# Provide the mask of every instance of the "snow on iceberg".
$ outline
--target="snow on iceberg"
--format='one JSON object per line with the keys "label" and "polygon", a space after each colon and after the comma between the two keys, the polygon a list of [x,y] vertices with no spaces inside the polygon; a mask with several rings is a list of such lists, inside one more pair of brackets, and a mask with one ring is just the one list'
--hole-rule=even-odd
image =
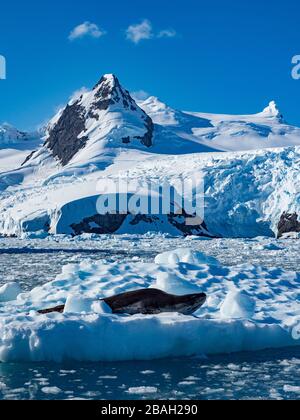
{"label": "snow on iceberg", "polygon": [[64,312],[66,314],[70,313],[76,314],[85,313],[85,314],[93,312],[99,314],[112,314],[111,308],[103,301],[96,301],[90,298],[89,299],[78,295],[69,295],[66,301]]}
{"label": "snow on iceberg", "polygon": [[247,294],[241,291],[230,291],[226,297],[220,309],[221,314],[222,318],[226,319],[250,319],[254,316],[255,308],[255,301]]}
{"label": "snow on iceberg", "polygon": [[[173,265],[163,263],[164,257],[159,256],[160,264],[133,261],[129,263],[114,263],[104,260],[95,262],[90,260],[65,266],[62,272],[54,281],[19,295],[17,301],[0,303],[0,362],[27,361],[108,361],[147,360],[171,357],[217,354],[300,345],[293,337],[292,332],[300,317],[299,298],[300,273],[290,272],[275,268],[267,268],[245,265],[230,267],[200,262],[196,263],[198,253],[188,250],[195,263],[178,262]],[[193,288],[206,293],[209,298],[207,304],[198,311],[197,316],[185,316],[177,314],[118,316],[112,314],[97,301],[102,298],[127,291],[153,287],[158,282],[175,294]],[[63,314],[58,313],[38,315],[37,310],[67,303],[68,308]],[[187,250],[175,250],[173,257],[184,254]]]}
{"label": "snow on iceberg", "polygon": [[155,288],[163,291],[170,294],[184,295],[186,294],[201,293],[202,291],[200,287],[196,285],[191,283],[185,279],[181,279],[175,274],[167,272],[159,272],[157,278],[156,283],[152,286]]}
{"label": "snow on iceberg", "polygon": [[159,265],[172,265],[180,263],[185,263],[198,265],[207,264],[213,265],[217,265],[220,263],[214,258],[206,255],[198,251],[193,251],[188,248],[184,248],[173,251],[162,253],[155,258],[155,263]]}

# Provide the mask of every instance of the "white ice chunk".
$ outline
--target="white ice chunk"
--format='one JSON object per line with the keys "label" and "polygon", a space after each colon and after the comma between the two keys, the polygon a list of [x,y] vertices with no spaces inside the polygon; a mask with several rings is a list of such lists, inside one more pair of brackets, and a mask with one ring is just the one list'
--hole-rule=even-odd
{"label": "white ice chunk", "polygon": [[256,247],[254,247],[254,249],[259,250],[265,251],[263,250],[272,251],[279,251],[283,249],[275,244],[271,243],[269,244],[265,244],[259,245]]}
{"label": "white ice chunk", "polygon": [[16,300],[18,296],[22,291],[18,283],[12,282],[13,283],[8,283],[1,287],[0,288],[0,302],[7,302]]}
{"label": "white ice chunk", "polygon": [[32,232],[22,232],[21,237],[21,239],[27,240],[30,239],[44,239],[48,237],[49,236],[48,232],[47,232],[43,230],[38,230],[40,231]]}
{"label": "white ice chunk", "polygon": [[299,233],[297,232],[290,232],[288,233],[284,233],[280,239],[284,240],[287,239],[296,239],[294,240],[300,239],[300,231]]}
{"label": "white ice chunk", "polygon": [[289,393],[291,393],[300,394],[300,388],[299,386],[295,386],[285,385],[284,388],[284,392]]}
{"label": "white ice chunk", "polygon": [[167,272],[158,272],[157,279],[153,286],[153,287],[168,293],[176,295],[182,295],[196,293],[202,293],[201,288],[196,285],[186,280],[180,278],[175,274]]}
{"label": "white ice chunk", "polygon": [[102,301],[97,301],[92,304],[92,311],[97,314],[112,314],[112,310],[105,302],[101,300]]}
{"label": "white ice chunk", "polygon": [[155,387],[135,387],[137,388],[131,387],[133,388],[129,388],[128,391],[125,391],[129,394],[134,395],[154,394],[156,394],[158,391],[159,390]]}
{"label": "white ice chunk", "polygon": [[170,252],[166,252],[158,255],[155,259],[155,263],[159,265],[168,265],[173,266],[180,263],[186,263],[199,266],[205,264],[215,265],[219,265],[219,261],[214,258],[206,255],[198,251],[194,251],[188,248],[181,248],[183,249],[178,249]]}
{"label": "white ice chunk", "polygon": [[40,390],[45,394],[54,395],[56,395],[62,392],[60,388],[56,387],[44,387]]}
{"label": "white ice chunk", "polygon": [[64,313],[74,313],[72,314],[79,313],[88,313],[92,312],[92,306],[94,302],[93,300],[86,298],[83,297],[79,295],[69,295],[66,302],[65,306]]}
{"label": "white ice chunk", "polygon": [[254,300],[247,294],[243,291],[233,290],[228,293],[220,309],[221,317],[224,319],[250,319],[254,316],[255,310],[256,305]]}

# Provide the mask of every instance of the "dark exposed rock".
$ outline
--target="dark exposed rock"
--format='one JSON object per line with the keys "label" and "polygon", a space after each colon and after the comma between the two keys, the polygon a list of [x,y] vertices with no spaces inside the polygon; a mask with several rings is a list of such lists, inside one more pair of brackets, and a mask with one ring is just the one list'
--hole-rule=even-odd
{"label": "dark exposed rock", "polygon": [[145,126],[147,130],[147,131],[143,137],[139,136],[137,136],[134,138],[141,140],[141,143],[147,147],[151,147],[153,144],[153,139],[154,125],[152,120],[149,116],[145,115]]}
{"label": "dark exposed rock", "polygon": [[[98,115],[94,112],[97,110],[107,110],[110,106],[118,104],[122,100],[122,105],[124,109],[130,110],[134,112],[138,109],[136,104],[134,100],[128,91],[122,88],[119,81],[116,76],[112,76],[112,81],[105,76],[103,76],[96,86],[95,85],[94,90],[97,90],[95,97],[97,99],[93,105],[89,113],[89,117],[98,119]],[[154,125],[152,119],[141,109],[142,115],[143,120],[144,118],[145,124],[146,132],[144,136],[137,136],[133,138],[140,140],[143,145],[150,148],[153,144],[152,138],[153,140]],[[121,139],[126,144],[130,143],[130,137]]]}
{"label": "dark exposed rock", "polygon": [[122,143],[127,144],[131,143],[130,142],[130,137],[129,136],[127,137],[123,137],[122,139]]}
{"label": "dark exposed rock", "polygon": [[300,223],[298,220],[298,214],[296,213],[291,214],[293,213],[284,212],[282,215],[280,220],[278,224],[278,238],[280,238],[286,233],[290,233],[294,232],[299,233],[300,231]]}
{"label": "dark exposed rock", "polygon": [[36,152],[36,151],[37,150],[33,151],[27,156],[25,160],[21,165],[22,166],[24,166],[33,156]]}
{"label": "dark exposed rock", "polygon": [[73,230],[75,235],[80,235],[84,233],[105,234],[110,234],[114,233],[121,227],[127,216],[123,214],[110,214],[104,215],[96,214],[96,215],[83,219],[83,221],[77,224],[72,224],[71,227]]}
{"label": "dark exposed rock", "polygon": [[[183,208],[182,210],[182,214],[180,215],[172,213],[168,216],[168,220],[170,224],[180,231],[186,236],[195,235],[213,237],[209,232],[207,228],[206,224],[204,220],[200,220],[196,215],[192,216],[187,213]],[[190,219],[191,223],[187,223],[188,219]]]}
{"label": "dark exposed rock", "polygon": [[142,222],[152,224],[157,221],[159,221],[159,217],[152,215],[147,215],[139,214],[135,216],[133,220],[130,221],[130,224],[133,226],[135,226]]}
{"label": "dark exposed rock", "polygon": [[79,137],[80,133],[84,132],[85,128],[85,122],[84,109],[79,105],[78,101],[73,104],[66,107],[59,120],[52,129],[49,134],[49,137],[45,145],[51,150],[54,157],[58,158],[62,165],[68,164],[73,157],[83,148],[84,148],[88,139],[87,137]]}
{"label": "dark exposed rock", "polygon": [[[127,217],[133,216],[129,214],[109,214],[103,215],[97,214],[93,216],[84,218],[81,222],[72,224],[71,227],[75,236],[85,233],[91,233],[100,235],[105,234],[112,234],[117,232],[121,228]],[[213,237],[208,231],[204,221],[200,224],[190,225],[186,224],[186,220],[190,217],[185,213],[183,215],[171,214],[167,216],[167,223],[169,223],[185,236],[194,235]],[[148,223],[149,227],[155,223],[160,224],[160,217],[156,215],[149,215],[137,214],[128,222],[132,226],[132,230],[134,233],[134,228],[141,223]]]}
{"label": "dark exposed rock", "polygon": [[101,110],[108,110],[109,106],[114,105],[122,100],[123,106],[125,109],[129,109],[134,108],[136,111],[136,106],[135,102],[128,91],[122,88],[118,79],[116,76],[112,76],[113,80],[112,81],[105,76],[104,75],[96,85],[95,84],[94,90],[98,90],[95,95],[96,100],[93,106],[94,109]]}

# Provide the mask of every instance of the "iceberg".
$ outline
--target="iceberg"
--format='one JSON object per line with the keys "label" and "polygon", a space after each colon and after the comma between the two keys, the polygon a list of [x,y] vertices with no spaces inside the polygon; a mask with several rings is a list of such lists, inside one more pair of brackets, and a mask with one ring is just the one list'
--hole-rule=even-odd
{"label": "iceberg", "polygon": [[[194,263],[181,262],[179,256],[186,255],[187,249],[178,249],[169,255],[172,261],[176,259],[176,264],[171,264],[162,254],[156,259],[160,264],[137,261],[126,263],[87,260],[79,263],[66,265],[55,280],[18,295],[16,301],[0,303],[0,362],[30,362],[99,361],[126,361],[207,355],[259,350],[300,345],[300,340],[292,333],[298,322],[300,314],[299,299],[300,273],[244,264],[227,268],[215,262],[205,263],[199,253],[188,249],[189,260]],[[176,295],[192,289],[206,293],[209,298],[206,304],[193,316],[174,314],[119,316],[113,314],[100,300],[123,292],[152,287],[158,284]],[[38,310],[66,304],[67,308],[64,313],[38,314]]]}

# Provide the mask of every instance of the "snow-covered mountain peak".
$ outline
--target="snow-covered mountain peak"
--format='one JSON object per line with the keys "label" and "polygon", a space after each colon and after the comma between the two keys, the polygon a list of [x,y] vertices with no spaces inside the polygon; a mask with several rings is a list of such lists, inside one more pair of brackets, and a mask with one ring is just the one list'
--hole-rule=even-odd
{"label": "snow-covered mountain peak", "polygon": [[16,128],[11,125],[7,123],[4,123],[0,125],[0,144],[4,144],[17,143],[23,140],[27,140],[29,137],[29,135],[16,129]]}
{"label": "snow-covered mountain peak", "polygon": [[96,87],[100,85],[104,82],[108,83],[112,87],[116,86],[116,85],[120,86],[119,80],[118,79],[116,75],[112,73],[107,73],[109,74],[104,74],[99,81],[95,86]]}
{"label": "snow-covered mountain peak", "polygon": [[165,110],[169,107],[164,103],[159,99],[160,98],[153,96],[151,96],[141,103],[143,104],[143,106],[150,108],[154,111],[163,110]]}
{"label": "snow-covered mountain peak", "polygon": [[[122,108],[129,109],[132,111],[137,111],[137,105],[134,100],[130,95],[128,91],[122,87],[118,79],[115,75],[111,74],[105,74],[95,86],[89,96],[94,96],[94,101],[98,109],[103,110],[107,110],[111,106],[117,106]],[[85,95],[86,99],[89,95]]]}
{"label": "snow-covered mountain peak", "polygon": [[155,123],[160,125],[169,126],[178,125],[177,111],[173,109],[166,104],[161,101],[156,96],[151,96],[144,101],[139,102],[139,104],[144,111],[150,116]]}
{"label": "snow-covered mountain peak", "polygon": [[[102,77],[92,90],[83,93],[70,101],[65,108],[61,109],[47,126],[45,148],[50,154],[64,166],[70,163],[83,165],[100,160],[99,156],[107,154],[108,150],[119,148],[150,148],[153,143],[153,123],[151,119],[138,105],[127,90],[122,87],[117,77],[111,73]],[[39,151],[30,158],[30,163],[39,155]]]}
{"label": "snow-covered mountain peak", "polygon": [[261,114],[263,116],[267,118],[275,118],[281,121],[283,121],[283,116],[278,107],[275,101],[271,101],[267,107],[265,108]]}
{"label": "snow-covered mountain peak", "polygon": [[103,84],[105,84],[111,88],[112,89],[114,89],[116,87],[121,87],[120,83],[116,75],[115,75],[111,73],[107,74],[104,74],[97,83],[94,87],[94,89],[98,88],[99,87]]}

